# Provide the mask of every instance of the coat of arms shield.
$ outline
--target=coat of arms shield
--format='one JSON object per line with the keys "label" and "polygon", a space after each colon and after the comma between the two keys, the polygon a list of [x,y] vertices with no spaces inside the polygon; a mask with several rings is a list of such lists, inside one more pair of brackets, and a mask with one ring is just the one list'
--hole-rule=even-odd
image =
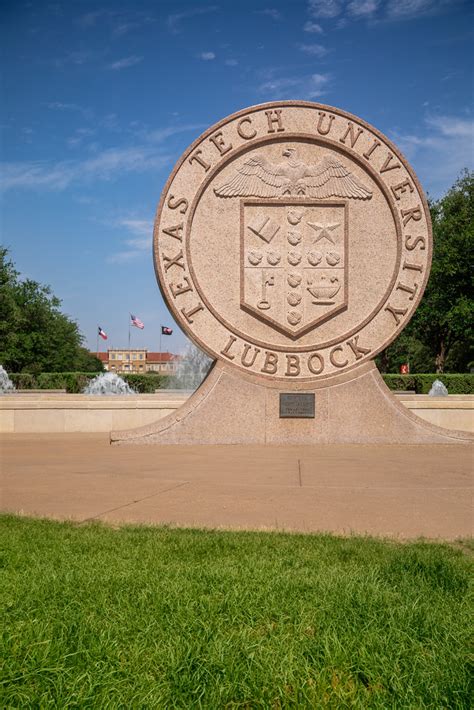
{"label": "coat of arms shield", "polygon": [[241,200],[241,307],[254,316],[294,339],[346,309],[348,301],[348,201],[320,201],[301,199],[269,199]]}

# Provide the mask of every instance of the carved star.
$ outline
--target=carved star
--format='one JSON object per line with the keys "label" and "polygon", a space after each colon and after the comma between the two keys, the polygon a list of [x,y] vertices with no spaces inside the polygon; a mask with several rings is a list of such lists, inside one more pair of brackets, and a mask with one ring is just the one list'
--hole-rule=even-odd
{"label": "carved star", "polygon": [[315,244],[324,238],[333,244],[335,243],[333,238],[330,233],[340,226],[340,223],[325,224],[315,223],[308,222],[307,224],[314,230],[319,233],[313,242]]}

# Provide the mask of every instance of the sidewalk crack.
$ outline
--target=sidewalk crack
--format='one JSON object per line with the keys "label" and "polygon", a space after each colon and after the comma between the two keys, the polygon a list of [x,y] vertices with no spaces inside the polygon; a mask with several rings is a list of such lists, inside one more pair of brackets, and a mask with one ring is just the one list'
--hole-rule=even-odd
{"label": "sidewalk crack", "polygon": [[143,501],[157,496],[164,493],[171,491],[189,484],[189,480],[181,483],[174,485],[139,499],[133,500],[129,502],[115,507],[101,512],[96,515],[88,517],[81,521],[80,521],[79,525],[87,523],[97,519],[104,515],[130,506]]}

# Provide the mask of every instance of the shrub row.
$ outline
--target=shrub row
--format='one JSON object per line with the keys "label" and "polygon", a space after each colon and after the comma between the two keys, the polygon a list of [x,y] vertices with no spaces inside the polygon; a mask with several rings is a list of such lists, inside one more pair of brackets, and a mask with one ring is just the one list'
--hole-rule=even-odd
{"label": "shrub row", "polygon": [[[391,390],[408,390],[418,394],[428,394],[433,383],[437,378],[446,386],[450,394],[474,394],[474,374],[468,373],[464,374],[412,374],[408,375],[388,374],[383,375],[384,381]],[[17,389],[65,389],[69,393],[79,393],[97,375],[92,373],[43,373],[36,375],[25,373],[14,373],[8,375]],[[152,393],[157,389],[165,387],[167,378],[155,373],[145,374],[122,374],[123,379],[135,390],[140,393]]]}
{"label": "shrub row", "polygon": [[[65,389],[67,393],[80,393],[93,378],[97,376],[97,373],[82,373],[75,372],[71,373],[42,373],[35,375],[28,373],[9,373],[9,377],[17,389]],[[164,387],[167,378],[157,374],[121,374],[122,378],[136,391],[140,393],[153,393],[157,388]]]}
{"label": "shrub row", "polygon": [[410,390],[417,394],[428,394],[434,381],[438,379],[447,387],[449,394],[474,394],[474,374],[466,373],[464,374],[411,374],[407,375],[389,374],[384,374],[383,378],[388,387],[392,390]]}
{"label": "shrub row", "polygon": [[166,376],[162,376],[158,374],[153,374],[122,374],[121,377],[128,383],[131,388],[140,393],[152,393],[157,389],[165,387],[167,378]]}

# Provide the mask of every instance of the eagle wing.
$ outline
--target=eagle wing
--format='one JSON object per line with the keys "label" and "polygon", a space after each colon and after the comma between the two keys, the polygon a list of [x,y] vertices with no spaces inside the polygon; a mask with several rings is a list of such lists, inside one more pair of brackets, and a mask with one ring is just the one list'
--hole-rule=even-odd
{"label": "eagle wing", "polygon": [[372,198],[372,192],[357,178],[337,160],[331,156],[326,156],[322,162],[322,166],[307,166],[303,180],[307,186],[309,195],[316,198],[341,197],[352,198],[364,200]]}
{"label": "eagle wing", "polygon": [[242,164],[237,170],[233,178],[229,181],[214,189],[215,194],[221,197],[245,197],[249,196],[262,197],[275,197],[281,195],[281,188],[290,182],[290,180],[285,171],[287,167],[283,164],[274,164],[269,162],[261,156],[255,155]]}

